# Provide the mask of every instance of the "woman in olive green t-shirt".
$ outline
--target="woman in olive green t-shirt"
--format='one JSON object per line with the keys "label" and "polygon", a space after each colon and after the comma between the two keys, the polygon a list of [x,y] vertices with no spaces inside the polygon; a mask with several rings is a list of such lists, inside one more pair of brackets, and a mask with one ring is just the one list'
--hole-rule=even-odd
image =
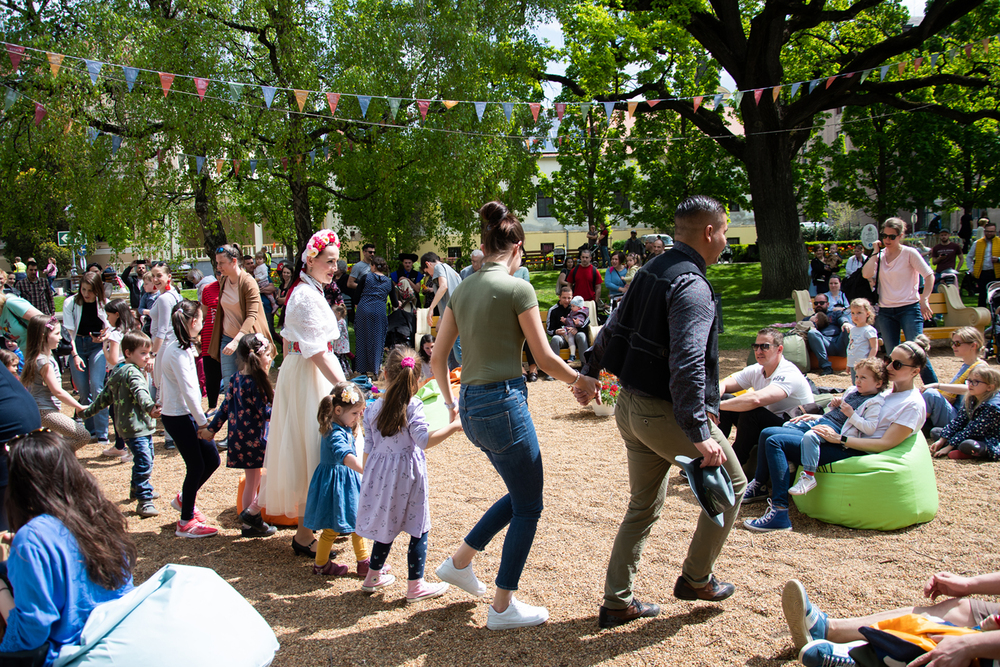
{"label": "woman in olive green t-shirt", "polygon": [[[530,283],[511,277],[520,265],[525,233],[516,218],[498,201],[482,206],[484,266],[456,289],[440,321],[431,364],[452,419],[460,418],[467,437],[487,455],[509,491],[487,511],[458,548],[437,570],[438,577],[479,597],[487,591],[474,574],[470,563],[508,523],[493,603],[488,611],[488,629],[506,629],[541,624],[548,619],[547,609],[521,603],[513,595],[530,550],[542,508],[543,474],[538,441],[527,405],[527,390],[521,367],[521,351],[525,341],[542,371],[569,384],[596,390],[596,382],[574,371],[552,352],[541,324],[536,296]],[[462,340],[463,360],[460,401],[454,400],[448,380],[447,355],[459,334]]]}

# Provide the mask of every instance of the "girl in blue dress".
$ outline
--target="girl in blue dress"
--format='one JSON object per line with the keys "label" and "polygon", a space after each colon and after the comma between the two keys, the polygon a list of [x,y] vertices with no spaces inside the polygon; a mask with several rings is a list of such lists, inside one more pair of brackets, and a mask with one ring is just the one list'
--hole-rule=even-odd
{"label": "girl in blue dress", "polygon": [[356,454],[354,439],[365,408],[365,400],[357,386],[351,382],[340,382],[334,386],[330,394],[321,400],[317,417],[322,435],[320,459],[310,482],[303,525],[312,530],[322,530],[316,552],[313,574],[342,576],[349,571],[349,567],[334,562],[329,556],[334,540],[341,534],[351,534],[357,562],[357,576],[367,576],[369,568],[369,552],[366,542],[354,532],[360,488],[360,474],[364,469]]}

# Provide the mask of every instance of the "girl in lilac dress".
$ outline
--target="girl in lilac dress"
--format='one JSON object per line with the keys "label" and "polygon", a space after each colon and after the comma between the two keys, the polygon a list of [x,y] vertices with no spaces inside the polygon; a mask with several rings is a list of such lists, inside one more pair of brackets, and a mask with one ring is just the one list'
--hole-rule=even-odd
{"label": "girl in lilac dress", "polygon": [[461,422],[456,420],[444,428],[430,433],[421,400],[414,396],[418,388],[420,372],[415,351],[399,346],[390,351],[385,363],[385,375],[390,384],[382,396],[366,410],[363,422],[365,430],[364,473],[358,507],[356,534],[374,541],[368,574],[362,587],[364,592],[373,592],[396,581],[394,576],[382,572],[394,540],[401,531],[409,534],[407,603],[441,596],[449,588],[447,583],[428,584],[423,579],[430,519],[428,505],[428,484],[425,451],[461,429]]}

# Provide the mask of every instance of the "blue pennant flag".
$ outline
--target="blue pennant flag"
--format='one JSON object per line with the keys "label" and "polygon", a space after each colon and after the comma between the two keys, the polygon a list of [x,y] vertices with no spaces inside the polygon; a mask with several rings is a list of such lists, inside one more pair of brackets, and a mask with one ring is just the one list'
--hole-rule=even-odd
{"label": "blue pennant flag", "polygon": [[261,86],[267,108],[270,109],[274,97],[276,92],[276,88],[272,86]]}
{"label": "blue pennant flag", "polygon": [[478,101],[473,103],[479,120],[481,123],[486,108],[487,102],[478,102]]}
{"label": "blue pennant flag", "polygon": [[112,157],[116,154],[120,147],[122,142],[122,137],[116,135],[112,135]]}
{"label": "blue pennant flag", "polygon": [[251,178],[254,175],[257,164],[257,159],[252,159],[249,161],[250,169],[250,174]]}
{"label": "blue pennant flag", "polygon": [[324,159],[328,160],[329,158],[329,146],[324,144],[323,148],[324,152]]}
{"label": "blue pennant flag", "polygon": [[316,150],[314,149],[308,152],[311,160],[311,165],[313,165],[314,167],[315,162]]}
{"label": "blue pennant flag", "polygon": [[5,97],[4,108],[5,112],[9,110],[19,97],[19,94],[16,90],[8,88]]}
{"label": "blue pennant flag", "polygon": [[129,92],[132,92],[135,82],[136,82],[139,71],[137,68],[124,66],[122,67],[126,82]]}
{"label": "blue pennant flag", "polygon": [[870,75],[873,70],[871,69],[867,69],[862,72],[859,82],[860,83],[864,83],[865,81]]}
{"label": "blue pennant flag", "polygon": [[204,165],[206,158],[202,156],[196,156],[196,163],[197,173],[200,174]]}
{"label": "blue pennant flag", "polygon": [[820,83],[821,79],[815,79],[809,82],[809,91],[811,94]]}
{"label": "blue pennant flag", "polygon": [[508,124],[511,120],[513,108],[513,103],[505,102],[502,105]]}
{"label": "blue pennant flag", "polygon": [[723,93],[718,93],[720,94],[716,94],[713,100],[713,109],[718,110],[722,103],[723,97]]}
{"label": "blue pennant flag", "polygon": [[793,84],[792,85],[790,93],[790,99],[794,99],[795,96],[798,91],[802,85],[801,82],[797,82]]}
{"label": "blue pennant flag", "polygon": [[880,69],[880,80],[884,81],[887,75],[889,68],[888,64],[887,66],[882,66]]}
{"label": "blue pennant flag", "polygon": [[367,111],[372,97],[359,95],[358,100],[361,110],[363,118],[366,118]]}
{"label": "blue pennant flag", "polygon": [[607,118],[610,119],[614,110],[615,102],[603,102]]}
{"label": "blue pennant flag", "polygon": [[937,61],[938,61],[940,54],[938,53],[934,53],[931,57],[931,65],[932,67],[936,66]]}
{"label": "blue pennant flag", "polygon": [[401,98],[388,98],[388,104],[390,108],[391,116],[392,119],[395,120],[401,103]]}
{"label": "blue pennant flag", "polygon": [[92,144],[96,141],[100,133],[98,129],[88,126],[87,129],[87,135],[89,143]]}
{"label": "blue pennant flag", "polygon": [[101,70],[103,63],[96,61],[86,60],[85,58],[86,67],[92,81],[95,85],[97,82],[98,76]]}

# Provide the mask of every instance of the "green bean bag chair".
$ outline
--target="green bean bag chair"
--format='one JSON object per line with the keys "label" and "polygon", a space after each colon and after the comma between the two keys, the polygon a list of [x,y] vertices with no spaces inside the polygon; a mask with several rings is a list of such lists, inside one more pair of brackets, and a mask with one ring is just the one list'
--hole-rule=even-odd
{"label": "green bean bag chair", "polygon": [[938,509],[938,495],[932,459],[924,435],[918,431],[896,447],[885,452],[850,458],[821,467],[816,474],[817,488],[802,496],[792,496],[798,511],[824,522],[854,528],[888,531],[930,521],[934,518]]}

